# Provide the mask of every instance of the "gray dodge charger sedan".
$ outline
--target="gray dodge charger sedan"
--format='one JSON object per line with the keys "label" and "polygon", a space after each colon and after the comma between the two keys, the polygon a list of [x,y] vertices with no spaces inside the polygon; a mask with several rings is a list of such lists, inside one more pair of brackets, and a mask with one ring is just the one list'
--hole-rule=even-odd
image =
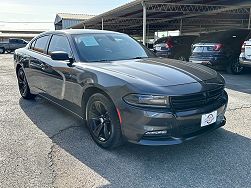
{"label": "gray dodge charger sedan", "polygon": [[158,58],[149,50],[127,35],[115,32],[94,30],[64,30],[43,33],[36,37],[24,48],[16,50],[14,55],[16,75],[21,96],[25,99],[34,99],[38,95],[62,107],[83,119],[88,128],[93,139],[98,145],[104,148],[113,148],[120,145],[125,141],[146,145],[167,145],[178,144],[223,126],[226,121],[224,115],[227,106],[228,96],[225,90],[225,82],[222,76],[212,69],[199,65],[170,59]]}

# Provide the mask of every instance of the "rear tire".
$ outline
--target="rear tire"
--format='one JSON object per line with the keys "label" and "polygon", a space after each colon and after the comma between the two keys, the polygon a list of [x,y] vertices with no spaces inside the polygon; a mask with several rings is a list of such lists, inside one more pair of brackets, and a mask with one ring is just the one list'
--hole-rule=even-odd
{"label": "rear tire", "polygon": [[0,54],[4,54],[5,52],[5,48],[0,48]]}
{"label": "rear tire", "polygon": [[19,91],[21,95],[24,99],[30,100],[35,98],[37,96],[30,93],[30,89],[28,85],[28,84],[23,68],[19,68],[17,72],[17,76],[18,80]]}
{"label": "rear tire", "polygon": [[175,57],[175,59],[182,61],[187,61],[187,59],[183,56],[182,55],[180,56]]}
{"label": "rear tire", "polygon": [[227,73],[232,74],[238,75],[239,74],[243,71],[244,67],[240,65],[239,58],[233,58],[231,61],[231,62],[227,67],[226,69]]}
{"label": "rear tire", "polygon": [[92,95],[88,101],[86,108],[86,119],[88,128],[93,139],[99,146],[103,148],[110,149],[120,146],[123,142],[121,127],[117,111],[114,105],[110,99],[104,95],[100,93],[95,93],[97,94]]}

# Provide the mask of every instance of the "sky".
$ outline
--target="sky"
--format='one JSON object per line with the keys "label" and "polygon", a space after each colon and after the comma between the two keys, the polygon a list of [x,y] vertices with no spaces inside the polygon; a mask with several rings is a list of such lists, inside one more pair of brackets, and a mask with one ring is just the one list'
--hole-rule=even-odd
{"label": "sky", "polygon": [[[57,13],[75,13],[95,15],[105,12],[124,4],[133,1],[131,0],[0,0],[0,30],[22,30],[23,28],[30,29],[55,29],[53,24],[56,14]],[[17,22],[43,22],[41,23],[15,23]]]}

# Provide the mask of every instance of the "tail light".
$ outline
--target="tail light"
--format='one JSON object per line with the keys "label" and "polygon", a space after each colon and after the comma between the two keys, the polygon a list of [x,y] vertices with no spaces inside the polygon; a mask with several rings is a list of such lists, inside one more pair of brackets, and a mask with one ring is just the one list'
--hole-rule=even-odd
{"label": "tail light", "polygon": [[171,39],[168,39],[165,46],[167,48],[172,48],[173,47],[173,43]]}
{"label": "tail light", "polygon": [[241,52],[245,52],[245,47],[246,43],[244,41],[241,48]]}
{"label": "tail light", "polygon": [[220,51],[223,47],[223,45],[221,44],[216,44],[215,46],[214,44],[213,50],[216,51]]}

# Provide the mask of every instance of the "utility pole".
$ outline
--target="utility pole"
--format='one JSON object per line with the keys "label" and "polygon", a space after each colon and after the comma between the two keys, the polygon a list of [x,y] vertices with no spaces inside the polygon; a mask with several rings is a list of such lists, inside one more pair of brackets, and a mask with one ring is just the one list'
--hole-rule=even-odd
{"label": "utility pole", "polygon": [[147,18],[146,15],[147,17],[147,12],[146,5],[144,1],[142,1],[143,13],[143,44],[146,45],[146,29],[147,31],[146,23],[147,19],[146,21]]}

